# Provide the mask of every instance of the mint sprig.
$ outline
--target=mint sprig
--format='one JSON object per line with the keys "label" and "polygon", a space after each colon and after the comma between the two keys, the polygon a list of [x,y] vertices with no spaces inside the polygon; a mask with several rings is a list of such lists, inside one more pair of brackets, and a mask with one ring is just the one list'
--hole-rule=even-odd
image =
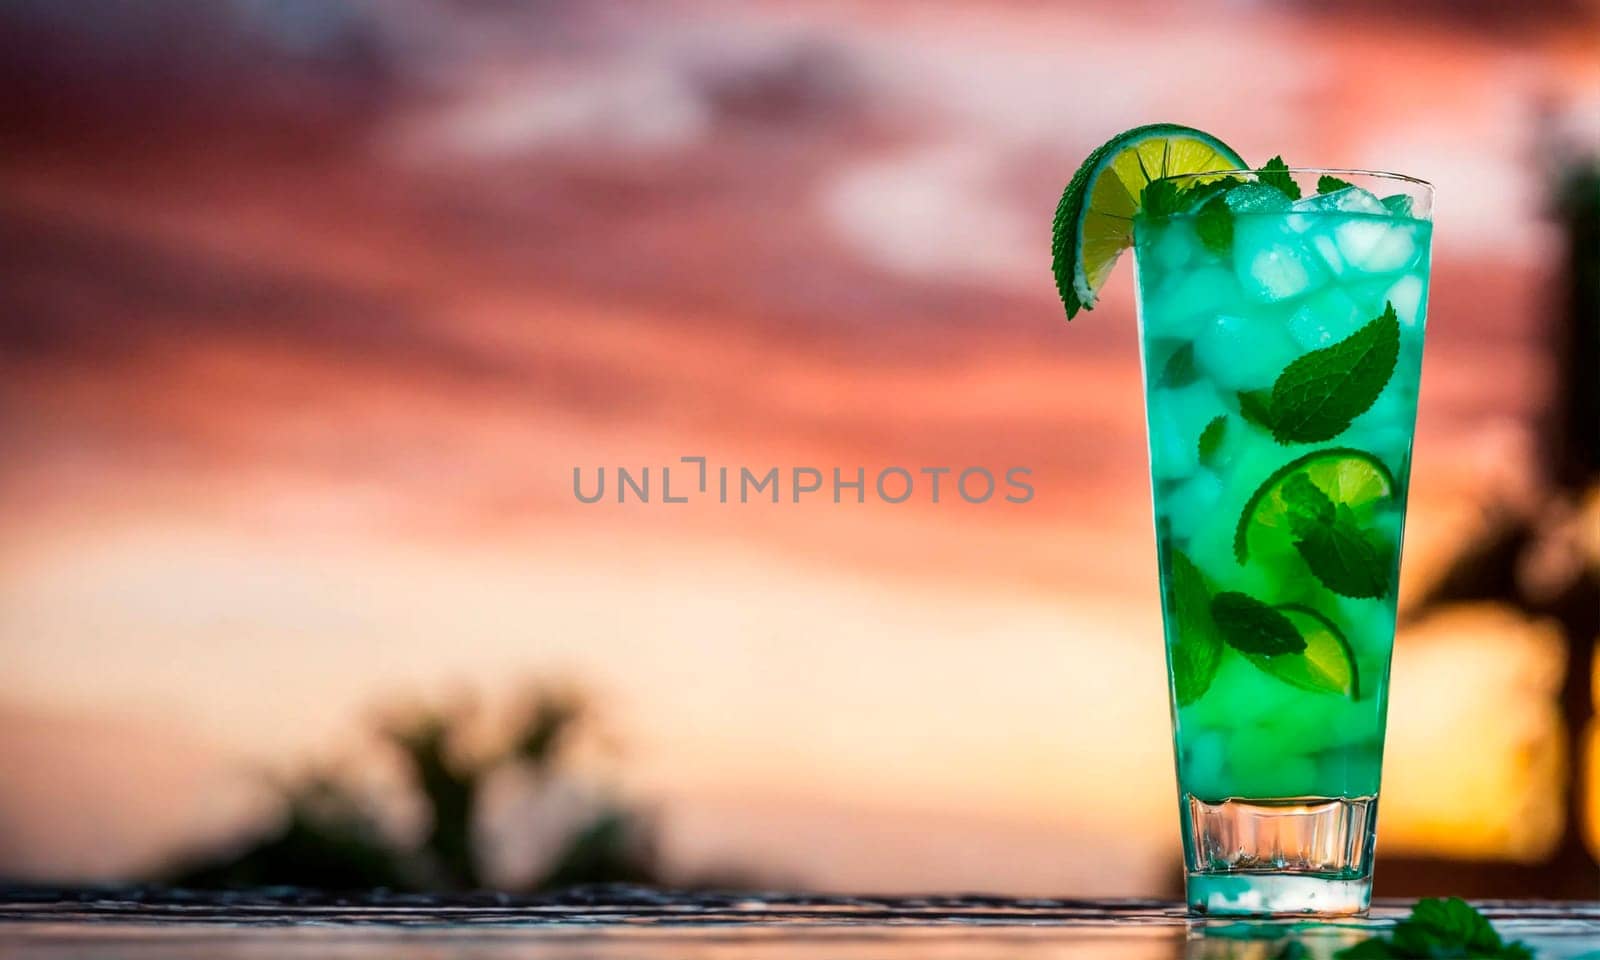
{"label": "mint sprig", "polygon": [[1335,192],[1343,189],[1347,189],[1353,186],[1350,182],[1343,179],[1325,174],[1320,176],[1317,183],[1318,194],[1321,195]]}
{"label": "mint sprig", "polygon": [[1179,190],[1174,180],[1158,179],[1150,182],[1145,187],[1139,200],[1139,208],[1149,217],[1168,217],[1180,210],[1178,202]]}
{"label": "mint sprig", "polygon": [[1337,960],[1433,960],[1437,958],[1480,958],[1484,960],[1533,960],[1534,952],[1522,942],[1506,942],[1488,919],[1461,898],[1438,899],[1429,898],[1418,901],[1408,919],[1397,923],[1389,937],[1376,936],[1335,953]]}
{"label": "mint sprig", "polygon": [[1168,556],[1167,611],[1177,634],[1170,653],[1175,695],[1179,706],[1185,706],[1201,698],[1209,687],[1220,665],[1222,642],[1210,611],[1210,592],[1202,571],[1181,551],[1173,549]]}
{"label": "mint sprig", "polygon": [[1280,155],[1272,158],[1257,170],[1257,181],[1275,187],[1285,194],[1291,200],[1299,200],[1302,195],[1301,189],[1289,172],[1289,167]]}
{"label": "mint sprig", "polygon": [[1172,180],[1156,180],[1147,185],[1141,196],[1140,205],[1145,214],[1152,217],[1165,217],[1185,213],[1194,213],[1196,233],[1210,251],[1220,256],[1227,254],[1232,248],[1233,216],[1222,197],[1227,191],[1246,182],[1237,177],[1223,176],[1212,180],[1192,181],[1181,188]]}
{"label": "mint sprig", "polygon": [[1306,641],[1288,618],[1272,607],[1242,592],[1228,591],[1216,595],[1211,601],[1210,610],[1213,621],[1227,643],[1243,653],[1267,655],[1303,652],[1307,646]]}
{"label": "mint sprig", "polygon": [[1389,592],[1393,557],[1388,546],[1377,534],[1362,527],[1351,508],[1344,504],[1336,504],[1304,474],[1296,474],[1284,484],[1281,494],[1288,508],[1287,515],[1296,548],[1312,573],[1329,589],[1346,597],[1368,599],[1384,597]]}
{"label": "mint sprig", "polygon": [[1384,312],[1342,340],[1296,358],[1277,378],[1269,394],[1259,391],[1238,395],[1243,417],[1271,431],[1279,444],[1312,443],[1332,439],[1347,429],[1353,420],[1372,406],[1392,377],[1398,358],[1400,329],[1393,303],[1387,303]]}
{"label": "mint sprig", "polygon": [[1154,217],[1164,217],[1176,214],[1197,211],[1204,203],[1245,182],[1234,176],[1223,176],[1212,180],[1189,179],[1182,187],[1172,179],[1158,179],[1151,182],[1145,187],[1140,199],[1140,209],[1147,215]]}

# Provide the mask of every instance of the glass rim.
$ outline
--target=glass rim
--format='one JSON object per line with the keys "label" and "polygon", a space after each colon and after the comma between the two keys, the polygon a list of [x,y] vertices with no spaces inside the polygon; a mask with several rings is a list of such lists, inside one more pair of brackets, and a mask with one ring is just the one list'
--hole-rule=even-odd
{"label": "glass rim", "polygon": [[[1289,174],[1344,175],[1366,177],[1401,182],[1423,187],[1431,192],[1435,189],[1433,183],[1418,177],[1394,172],[1355,168],[1323,167],[1288,167],[1278,171]],[[1231,168],[1167,175],[1154,178],[1149,182],[1191,180],[1203,177],[1213,177],[1242,174],[1259,175],[1262,170],[1247,168]]]}

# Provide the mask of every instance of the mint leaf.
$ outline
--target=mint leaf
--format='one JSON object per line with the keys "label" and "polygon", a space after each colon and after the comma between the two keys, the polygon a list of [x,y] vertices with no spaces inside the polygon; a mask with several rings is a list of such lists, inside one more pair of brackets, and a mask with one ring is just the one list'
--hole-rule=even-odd
{"label": "mint leaf", "polygon": [[1179,211],[1178,195],[1179,191],[1175,183],[1170,180],[1159,179],[1149,182],[1143,191],[1139,206],[1142,212],[1152,217],[1167,217]]}
{"label": "mint leaf", "polygon": [[1291,513],[1290,522],[1296,536],[1295,546],[1311,571],[1330,590],[1346,597],[1368,599],[1384,597],[1389,592],[1393,557],[1388,545],[1372,532],[1361,528],[1349,506],[1339,504],[1330,517],[1307,518]]}
{"label": "mint leaf", "polygon": [[1198,441],[1198,459],[1204,466],[1211,466],[1219,448],[1224,438],[1228,419],[1226,415],[1219,415],[1211,420],[1203,430]]}
{"label": "mint leaf", "polygon": [[1438,899],[1422,899],[1416,904],[1409,919],[1397,925],[1394,934],[1394,941],[1397,946],[1409,941],[1447,947],[1463,947],[1473,956],[1502,956],[1506,945],[1488,920],[1461,898]]}
{"label": "mint leaf", "polygon": [[1202,203],[1219,196],[1246,182],[1238,177],[1224,176],[1215,180],[1194,183],[1181,193],[1179,206],[1187,210],[1197,210]]}
{"label": "mint leaf", "polygon": [[1228,644],[1245,653],[1268,655],[1303,652],[1307,643],[1291,622],[1279,611],[1243,593],[1230,591],[1217,594],[1211,602],[1212,619]]}
{"label": "mint leaf", "polygon": [[1300,188],[1289,172],[1289,168],[1280,155],[1274,157],[1256,171],[1258,182],[1278,188],[1291,200],[1301,199],[1302,194]]}
{"label": "mint leaf", "polygon": [[1392,377],[1398,357],[1400,327],[1392,303],[1387,303],[1383,313],[1341,341],[1298,357],[1279,375],[1271,391],[1268,422],[1276,439],[1281,444],[1322,442],[1343,432],[1355,417],[1369,409]]}
{"label": "mint leaf", "polygon": [[1198,237],[1209,251],[1220,256],[1226,255],[1232,250],[1234,229],[1233,213],[1219,193],[1200,208],[1195,220],[1195,227]]}
{"label": "mint leaf", "polygon": [[1227,176],[1206,182],[1194,182],[1179,188],[1172,180],[1156,180],[1149,183],[1141,194],[1140,209],[1150,217],[1166,217],[1183,213],[1196,213],[1196,231],[1208,248],[1220,255],[1231,250],[1232,230],[1231,215],[1219,198],[1228,190],[1245,182],[1235,177]]}
{"label": "mint leaf", "polygon": [[1266,390],[1258,390],[1238,393],[1238,398],[1241,414],[1246,421],[1272,431],[1271,392]]}
{"label": "mint leaf", "polygon": [[1321,175],[1318,180],[1317,185],[1318,195],[1326,194],[1353,187],[1351,183],[1340,178],[1328,175]]}
{"label": "mint leaf", "polygon": [[1287,507],[1291,530],[1299,537],[1313,527],[1331,523],[1335,516],[1335,507],[1330,498],[1304,473],[1295,473],[1283,484],[1280,494]]}
{"label": "mint leaf", "polygon": [[1183,552],[1173,549],[1169,552],[1166,588],[1167,614],[1172,622],[1175,639],[1170,652],[1175,695],[1179,706],[1185,706],[1199,699],[1209,687],[1221,662],[1222,644],[1210,611],[1210,592],[1203,574]]}
{"label": "mint leaf", "polygon": [[1186,342],[1180,346],[1169,356],[1157,384],[1164,387],[1182,387],[1194,382],[1199,377],[1195,364],[1193,343]]}
{"label": "mint leaf", "polygon": [[1506,943],[1488,920],[1459,897],[1445,900],[1428,898],[1418,901],[1409,918],[1397,924],[1389,938],[1373,937],[1336,953],[1337,960],[1430,960],[1434,958],[1469,957],[1484,960],[1533,960],[1533,951],[1521,942]]}
{"label": "mint leaf", "polygon": [[1353,512],[1344,504],[1337,505],[1304,474],[1292,475],[1282,486],[1279,494],[1287,507],[1286,514],[1296,547],[1312,572],[1329,589],[1344,596],[1355,598],[1377,598],[1388,594],[1393,558],[1386,543],[1374,533],[1361,528]]}

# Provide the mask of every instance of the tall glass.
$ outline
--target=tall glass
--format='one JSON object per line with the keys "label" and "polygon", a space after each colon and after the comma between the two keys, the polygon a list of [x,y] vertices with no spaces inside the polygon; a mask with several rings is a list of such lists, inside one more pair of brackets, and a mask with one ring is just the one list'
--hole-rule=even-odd
{"label": "tall glass", "polygon": [[1135,256],[1155,522],[1162,592],[1188,901],[1191,911],[1210,914],[1353,914],[1368,909],[1401,544],[1420,374],[1430,257],[1432,189],[1421,181],[1394,175],[1332,170],[1297,170],[1263,177],[1245,173],[1174,178],[1177,213],[1141,214],[1135,225]]}

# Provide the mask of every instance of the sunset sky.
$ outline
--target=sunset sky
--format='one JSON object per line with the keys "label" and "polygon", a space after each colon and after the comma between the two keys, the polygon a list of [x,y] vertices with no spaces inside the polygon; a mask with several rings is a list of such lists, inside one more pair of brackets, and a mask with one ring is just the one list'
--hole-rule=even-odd
{"label": "sunset sky", "polygon": [[[1434,277],[1401,601],[1425,584],[1496,499],[1516,503],[1531,485],[1531,428],[1545,398],[1551,236],[1542,218],[1551,128],[1593,145],[1600,108],[1600,30],[1571,28],[1582,4],[1513,20],[1419,20],[1248,3],[1022,5],[869,3],[699,5],[359,3],[200,5],[165,0],[97,27],[28,3],[0,15],[9,104],[24,121],[1,154],[0,411],[0,877],[132,875],[179,849],[231,836],[264,810],[261,772],[367,755],[361,724],[395,698],[511,697],[528,678],[569,677],[592,691],[622,751],[600,774],[660,817],[670,864],[684,875],[734,862],[804,886],[857,890],[972,889],[1065,894],[1149,894],[1175,875],[1177,841],[1130,269],[1114,276],[1102,306],[1067,326],[1048,275],[1046,225],[1062,185],[1088,150],[1123,127],[1165,118],[1217,132],[1251,160],[1399,170],[1436,183]],[[1401,636],[1397,648],[1381,849],[1528,857],[1548,843],[1559,644],[1544,625],[1469,609]],[[1031,503],[580,504],[571,493],[572,468],[660,466],[691,455],[748,467],[1031,467]]]}

